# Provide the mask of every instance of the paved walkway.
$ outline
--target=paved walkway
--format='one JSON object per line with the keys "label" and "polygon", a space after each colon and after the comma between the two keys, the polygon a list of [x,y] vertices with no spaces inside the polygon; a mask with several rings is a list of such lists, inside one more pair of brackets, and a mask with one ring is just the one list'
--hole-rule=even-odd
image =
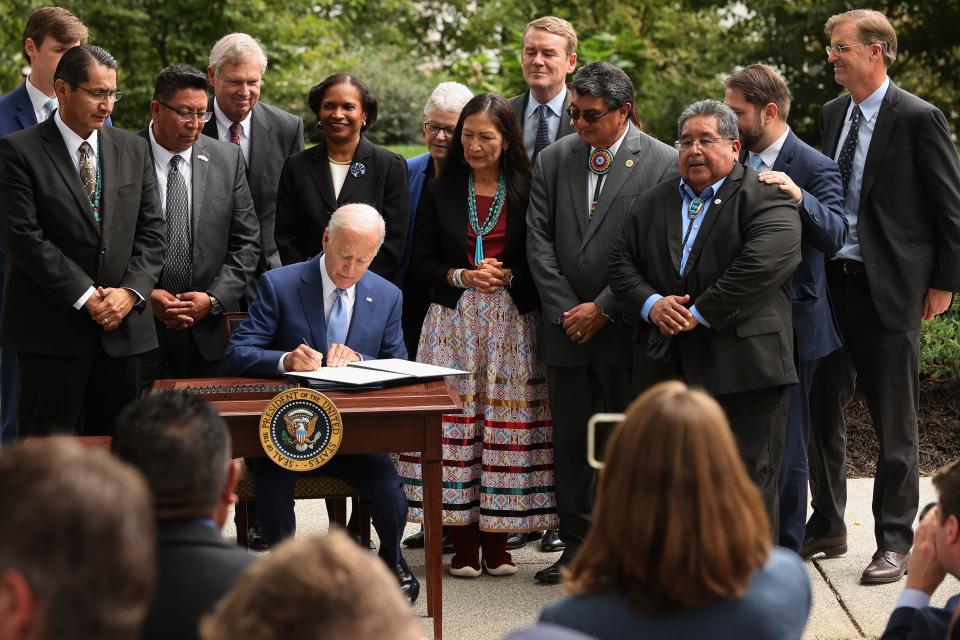
{"label": "paved walkway", "polygon": [[[843,557],[807,563],[813,589],[813,606],[805,635],[807,640],[822,639],[874,638],[880,635],[905,581],[888,585],[861,586],[858,578],[874,552],[873,523],[870,506],[872,498],[872,479],[861,479],[848,482],[849,500],[847,518],[850,552]],[[449,640],[497,640],[511,630],[533,624],[545,604],[563,597],[562,587],[534,583],[533,573],[553,562],[558,554],[542,554],[533,543],[512,554],[521,571],[513,577],[495,578],[485,575],[476,579],[459,579],[444,575],[444,639]],[[297,506],[298,532],[324,532],[328,526],[325,511],[320,501],[299,501]],[[424,560],[422,551],[405,550],[405,557],[424,585]],[[960,592],[960,584],[950,577],[934,596],[934,603],[943,604],[950,595]],[[431,621],[426,616],[425,598],[421,598],[413,608],[421,620],[426,637],[432,637]],[[921,480],[921,506],[934,499],[934,492],[928,478]],[[235,532],[231,521],[224,534],[235,539]],[[408,525],[408,534],[417,531],[417,525]]]}

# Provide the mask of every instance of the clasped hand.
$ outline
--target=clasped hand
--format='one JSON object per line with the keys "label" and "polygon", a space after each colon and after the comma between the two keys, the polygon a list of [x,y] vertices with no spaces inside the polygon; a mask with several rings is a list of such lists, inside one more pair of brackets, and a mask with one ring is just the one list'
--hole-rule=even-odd
{"label": "clasped hand", "polygon": [[506,285],[512,273],[510,269],[503,268],[503,263],[495,258],[484,258],[474,270],[465,270],[461,275],[462,283],[469,288],[473,288],[483,293],[493,293]]}
{"label": "clasped hand", "polygon": [[154,316],[164,324],[168,329],[181,330],[190,328],[209,314],[211,306],[210,296],[204,292],[186,292],[178,295],[174,295],[163,289],[154,289],[151,295],[151,304]]}
{"label": "clasped hand", "polygon": [[595,302],[591,301],[582,303],[563,313],[561,317],[561,324],[567,335],[574,342],[584,344],[588,342],[605,326],[609,319]]}
{"label": "clasped hand", "polygon": [[660,333],[665,336],[673,336],[679,333],[693,330],[699,323],[690,311],[685,305],[690,301],[690,295],[681,296],[671,295],[663,297],[652,306],[649,313],[650,322],[659,329]]}
{"label": "clasped hand", "polygon": [[92,319],[106,331],[112,331],[118,328],[124,318],[134,306],[138,298],[131,290],[120,288],[110,288],[98,287],[96,291],[88,298],[84,305]]}

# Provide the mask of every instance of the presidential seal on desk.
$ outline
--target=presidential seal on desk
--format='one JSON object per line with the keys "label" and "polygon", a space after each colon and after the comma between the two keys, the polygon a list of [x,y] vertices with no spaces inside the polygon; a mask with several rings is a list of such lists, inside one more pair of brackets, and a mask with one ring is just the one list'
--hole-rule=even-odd
{"label": "presidential seal on desk", "polygon": [[298,387],[279,393],[268,402],[260,418],[260,439],[266,455],[281,467],[296,471],[308,471],[319,468],[328,462],[339,448],[342,435],[342,421],[340,413],[332,401],[322,393],[311,389]]}

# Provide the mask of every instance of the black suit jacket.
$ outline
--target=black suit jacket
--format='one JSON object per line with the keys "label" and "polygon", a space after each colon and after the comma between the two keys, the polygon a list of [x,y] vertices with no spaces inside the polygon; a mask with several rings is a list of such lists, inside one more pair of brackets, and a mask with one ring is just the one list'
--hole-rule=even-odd
{"label": "black suit jacket", "polygon": [[88,354],[98,339],[106,353],[114,357],[133,356],[158,347],[151,313],[135,307],[116,330],[107,332],[91,320],[85,309],[76,310],[72,306],[90,286],[132,288],[148,301],[162,266],[166,244],[166,223],[157,201],[153,165],[145,139],[113,127],[99,129],[103,172],[102,202],[103,216],[102,230],[94,218],[90,202],[53,117],[36,126],[0,139],[0,237],[7,252],[5,299],[0,340],[5,347],[28,353],[75,356]]}
{"label": "black suit jacket", "polygon": [[[408,280],[431,288],[431,301],[454,309],[464,290],[447,285],[446,275],[449,268],[473,268],[468,251],[468,175],[466,170],[460,169],[435,179],[423,193],[416,220],[414,247]],[[512,285],[508,290],[521,315],[539,307],[539,298],[528,266],[526,254],[526,216],[527,200],[520,202],[508,200],[505,253],[496,257],[513,273]]]}
{"label": "black suit jacket", "polygon": [[[882,323],[889,331],[900,332],[919,327],[925,293],[931,287],[948,291],[960,291],[960,165],[946,119],[940,110],[897,86],[891,81],[882,103],[866,158],[860,196],[857,229],[871,295]],[[844,95],[825,104],[821,113],[821,137],[824,142],[824,154],[833,158],[840,142],[839,138],[851,97]]]}
{"label": "black suit jacket", "polygon": [[[274,238],[277,190],[281,170],[286,159],[304,150],[302,118],[258,101],[251,114],[249,159],[247,175],[250,192],[260,225],[260,239],[262,250],[257,274],[281,265]],[[211,118],[204,127],[203,134],[219,140],[219,135],[216,118]],[[207,110],[212,111],[214,98],[210,97]],[[254,293],[252,284],[247,296],[252,299]]]}
{"label": "black suit jacket", "polygon": [[233,586],[240,575],[257,557],[223,539],[220,532],[213,527],[198,520],[160,520],[157,529],[157,585],[153,600],[144,622],[142,636],[143,640],[187,640],[199,638],[198,624],[201,617],[212,610],[216,604]]}
{"label": "black suit jacket", "polygon": [[[227,312],[240,310],[239,304],[252,282],[260,255],[260,231],[245,175],[245,164],[238,146],[201,136],[192,148],[191,179],[192,290],[205,292],[216,298]],[[222,357],[226,346],[223,315],[210,314],[188,330],[206,361],[216,361]],[[145,128],[138,133],[148,140],[149,131]]]}
{"label": "black suit jacket", "polygon": [[409,213],[409,192],[405,160],[401,156],[373,144],[362,135],[352,162],[363,165],[363,172],[349,172],[338,197],[334,197],[334,189],[329,167],[325,141],[288,159],[284,165],[280,180],[277,203],[276,241],[282,263],[286,265],[307,260],[322,252],[322,236],[332,214],[340,206],[350,203],[364,203],[372,206],[380,212],[386,223],[386,239],[369,269],[392,282],[397,276],[406,236]]}
{"label": "black suit jacket", "polygon": [[[679,274],[682,235],[679,178],[663,182],[640,195],[631,207],[622,235],[610,253],[609,282],[620,302],[625,319],[635,325],[636,354],[635,375],[643,388],[681,372],[690,384],[702,386],[713,394],[725,394],[797,383],[793,352],[793,330],[791,324],[791,275],[800,261],[801,226],[796,207],[787,193],[759,182],[755,171],[736,164],[716,195],[693,244],[683,278]],[[641,317],[641,307],[654,294],[691,295],[691,303],[711,326],[700,326],[662,342],[659,330]],[[660,357],[653,357],[656,346],[661,346]]]}
{"label": "black suit jacket", "polygon": [[960,603],[960,595],[955,595],[947,601],[945,608],[927,607],[917,609],[902,607],[894,609],[883,634],[880,640],[960,640],[960,624],[958,624],[948,639],[947,633],[952,617],[957,607]]}

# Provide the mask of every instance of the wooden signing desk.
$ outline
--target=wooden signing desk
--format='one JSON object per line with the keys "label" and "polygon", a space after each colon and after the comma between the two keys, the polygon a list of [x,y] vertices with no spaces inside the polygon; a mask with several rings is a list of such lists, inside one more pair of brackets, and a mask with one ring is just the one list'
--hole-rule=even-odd
{"label": "wooden signing desk", "polygon": [[[343,435],[338,453],[351,454],[419,451],[422,455],[426,570],[427,614],[433,618],[434,639],[442,639],[442,518],[441,487],[442,483],[441,414],[461,412],[461,402],[455,383],[439,380],[361,392],[322,392],[334,402],[343,417]],[[157,380],[152,390],[177,389],[197,393],[212,403],[229,426],[234,457],[257,457],[265,455],[259,439],[259,423],[262,410],[270,399],[285,388],[296,386],[283,380],[243,378]]]}

